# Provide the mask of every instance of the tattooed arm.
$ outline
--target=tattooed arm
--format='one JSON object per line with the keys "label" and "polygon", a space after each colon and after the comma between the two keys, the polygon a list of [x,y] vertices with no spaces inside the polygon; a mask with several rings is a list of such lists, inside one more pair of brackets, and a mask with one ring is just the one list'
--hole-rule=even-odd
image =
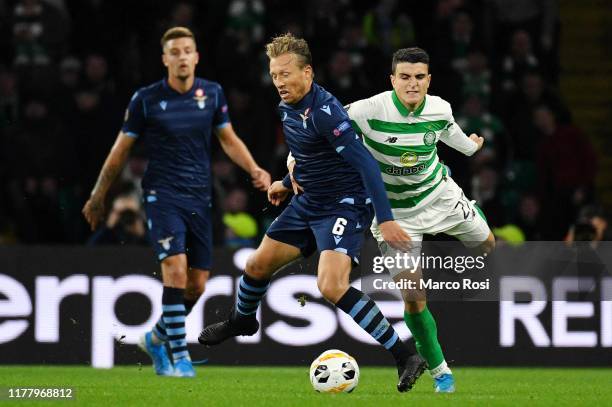
{"label": "tattooed arm", "polygon": [[106,159],[90,197],[83,208],[82,212],[93,231],[99,225],[104,215],[104,201],[108,190],[117,176],[121,171],[127,159],[130,150],[137,138],[128,135],[123,132],[120,132],[109,154]]}

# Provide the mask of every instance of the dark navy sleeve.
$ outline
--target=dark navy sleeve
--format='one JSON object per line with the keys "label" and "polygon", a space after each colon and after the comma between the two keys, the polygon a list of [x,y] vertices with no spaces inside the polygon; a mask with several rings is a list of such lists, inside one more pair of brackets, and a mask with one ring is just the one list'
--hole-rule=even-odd
{"label": "dark navy sleeve", "polygon": [[216,107],[213,120],[213,126],[218,129],[227,126],[230,122],[227,102],[222,88],[219,84],[216,95]]}
{"label": "dark navy sleeve", "polygon": [[289,173],[283,178],[282,183],[285,188],[292,189],[292,186],[291,177]]}
{"label": "dark navy sleeve", "polygon": [[379,167],[374,159],[361,142],[351,125],[349,117],[340,105],[332,104],[321,107],[313,113],[313,123],[318,133],[325,137],[339,154],[355,169],[360,172],[366,188],[372,200],[376,215],[379,224],[393,219],[393,217]]}
{"label": "dark navy sleeve", "polygon": [[132,97],[125,112],[124,121],[121,130],[122,132],[131,137],[139,137],[142,133],[145,125],[146,107],[139,91],[137,91]]}

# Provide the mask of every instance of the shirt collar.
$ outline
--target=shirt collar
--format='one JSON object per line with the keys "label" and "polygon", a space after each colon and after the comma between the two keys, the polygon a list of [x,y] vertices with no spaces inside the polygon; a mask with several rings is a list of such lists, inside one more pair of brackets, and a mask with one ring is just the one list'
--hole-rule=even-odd
{"label": "shirt collar", "polygon": [[180,93],[171,87],[168,82],[168,78],[166,76],[163,81],[164,88],[168,91],[175,94],[183,96],[188,95],[194,92],[197,87],[199,87],[199,82],[198,77],[194,78],[194,82],[191,88],[185,93]]}
{"label": "shirt collar", "polygon": [[424,108],[426,101],[426,94],[421,104],[412,112],[405,106],[402,103],[399,99],[394,89],[392,92],[392,100],[395,106],[399,112],[402,116],[408,116],[411,112],[415,116],[419,116],[422,112]]}

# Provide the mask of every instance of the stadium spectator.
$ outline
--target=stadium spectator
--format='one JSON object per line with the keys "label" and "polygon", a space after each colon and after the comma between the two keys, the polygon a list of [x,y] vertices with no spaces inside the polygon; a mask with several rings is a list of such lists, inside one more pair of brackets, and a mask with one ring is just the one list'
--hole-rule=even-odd
{"label": "stadium spectator", "polygon": [[532,48],[531,38],[527,32],[523,30],[517,30],[512,37],[509,52],[503,57],[501,69],[502,90],[509,93],[515,90],[518,86],[520,78],[527,72],[533,70],[537,70],[540,66],[539,61]]}
{"label": "stadium spectator", "polygon": [[106,226],[99,229],[95,234],[91,236],[87,243],[89,246],[112,245],[140,245],[144,246],[148,245],[145,228],[141,213],[131,209],[124,209],[117,214],[117,219],[113,227]]}
{"label": "stadium spectator", "polygon": [[538,1],[528,0],[486,0],[485,7],[487,16],[488,36],[493,44],[508,44],[515,30],[524,30],[533,39],[536,53],[547,59],[547,65],[551,68],[550,73],[556,82],[558,64],[555,60],[558,56],[557,49],[558,45],[559,21],[558,0],[542,0]]}
{"label": "stadium spectator", "polygon": [[58,56],[64,44],[64,40],[68,31],[68,23],[59,10],[48,3],[38,0],[22,0],[16,3],[13,12],[13,38],[15,49],[15,58],[14,62],[15,66],[49,65],[54,58]]}
{"label": "stadium spectator", "polygon": [[231,248],[246,247],[254,247],[258,244],[255,239],[258,234],[257,222],[251,215],[246,212],[248,205],[248,195],[243,189],[237,188],[229,192],[224,201],[224,205],[223,223],[225,226],[224,241],[224,245]]}
{"label": "stadium spectator", "polygon": [[266,8],[264,2],[260,0],[232,0],[229,5],[228,12],[227,26],[229,30],[245,31],[253,41],[258,43],[264,40],[265,29],[264,25]]}
{"label": "stadium spectator", "polygon": [[499,172],[490,167],[486,166],[477,171],[472,178],[471,183],[472,187],[470,195],[478,204],[487,217],[487,223],[493,227],[505,224],[504,208],[500,199],[499,192],[500,177]]}
{"label": "stadium spectator", "polygon": [[566,124],[570,122],[570,113],[555,91],[546,85],[541,75],[537,72],[528,72],[522,77],[520,90],[514,93],[507,101],[503,109],[505,119],[509,126],[513,141],[513,155],[515,159],[531,161],[535,160],[535,149],[539,142],[539,134],[534,124],[533,117],[536,106],[547,105],[555,114],[559,123]]}
{"label": "stadium spectator", "polygon": [[473,158],[473,164],[478,165],[492,164],[498,168],[502,168],[505,161],[505,154],[507,141],[505,137],[505,131],[501,120],[487,110],[479,96],[471,95],[465,101],[461,113],[457,118],[457,123],[463,129],[466,134],[476,133],[485,138],[485,146],[478,156]]}
{"label": "stadium spectator", "polygon": [[63,229],[60,219],[60,212],[58,196],[58,183],[63,164],[75,158],[67,155],[71,149],[63,150],[62,136],[64,132],[58,119],[50,114],[48,105],[44,100],[37,98],[30,98],[26,101],[23,113],[23,121],[7,129],[6,140],[7,158],[7,168],[11,179],[9,183],[10,199],[15,212],[15,221],[17,225],[17,235],[20,241],[31,243],[59,242],[63,239],[61,233]]}
{"label": "stadium spectator", "polygon": [[582,241],[590,241],[595,242],[608,241],[612,241],[612,234],[610,230],[608,220],[602,207],[597,205],[586,205],[580,209],[576,222],[571,226],[565,239],[567,242]]}
{"label": "stadium spectator", "polygon": [[387,56],[394,52],[393,45],[393,28],[396,15],[395,11],[397,6],[397,0],[381,0],[376,6],[366,13],[363,20],[364,32],[366,38],[369,44],[378,47],[382,51],[384,56]]}
{"label": "stadium spectator", "polygon": [[461,92],[461,97],[465,99],[473,95],[477,96],[485,106],[489,106],[491,98],[491,71],[489,70],[487,56],[479,50],[471,50],[467,56],[467,65],[462,75]]}
{"label": "stadium spectator", "polygon": [[577,207],[583,205],[592,194],[597,166],[597,157],[590,143],[583,133],[574,125],[560,125],[551,109],[544,105],[538,107],[534,113],[534,122],[536,127],[542,135],[538,150],[538,159],[539,191],[549,209],[547,213],[548,219],[546,231],[551,233],[551,240],[557,240],[562,239],[570,224],[577,214]]}
{"label": "stadium spectator", "polygon": [[543,240],[544,236],[542,232],[545,226],[542,220],[540,200],[535,195],[528,193],[521,197],[519,206],[518,215],[516,220],[516,224],[523,232],[527,241],[538,241]]}
{"label": "stadium spectator", "polygon": [[328,68],[329,73],[324,83],[325,87],[334,90],[336,96],[341,103],[347,104],[353,101],[369,96],[368,93],[367,79],[362,74],[360,70],[353,69],[353,64],[349,53],[345,51],[341,50],[333,54],[329,63]]}
{"label": "stadium spectator", "polygon": [[[545,135],[533,122],[535,108],[545,103],[554,114],[560,129],[572,123],[570,114],[557,89],[559,16],[557,0],[483,0],[479,1],[445,0],[417,4],[413,1],[384,0],[373,5],[367,2],[320,0],[301,5],[259,0],[234,0],[227,2],[144,3],[135,8],[128,2],[14,0],[0,3],[0,74],[0,155],[1,211],[20,242],[84,241],[83,220],[73,217],[68,207],[85,198],[83,185],[90,186],[120,124],[128,91],[163,75],[157,39],[169,25],[189,26],[197,34],[200,53],[205,56],[197,70],[227,86],[233,123],[246,138],[257,160],[267,160],[278,176],[284,176],[286,149],[275,108],[277,97],[272,89],[262,42],[275,34],[289,31],[308,38],[315,56],[314,67],[318,80],[345,103],[389,88],[385,53],[416,44],[425,47],[440,63],[431,66],[434,79],[431,92],[467,109],[455,112],[455,117],[481,130],[497,159],[491,164],[492,154],[480,154],[474,163],[485,157],[497,172],[498,198],[508,211],[504,216],[523,227],[528,239],[534,239],[532,231],[518,221],[525,196],[535,189],[541,167],[537,148]],[[245,185],[230,163],[220,162],[215,170],[215,218],[216,243],[224,244],[223,203],[227,192]],[[42,179],[49,179],[44,191],[55,191],[47,209],[31,202],[13,207],[13,200],[24,196],[26,181],[19,173],[25,166],[23,160],[40,156],[49,158],[33,162],[32,168],[51,168],[45,176],[27,184],[30,191],[41,191]],[[45,138],[29,152],[6,150],[17,143],[22,146],[32,142],[32,121],[23,114],[33,98],[52,101],[44,104],[50,127]],[[455,178],[466,185],[483,177],[479,166],[466,165],[449,150],[440,155],[450,165]],[[32,225],[55,207],[60,196],[64,205],[52,237]],[[145,164],[135,145],[135,157],[122,176],[127,183],[137,184]],[[590,199],[591,189],[580,187],[570,211],[564,213],[566,224],[573,222],[577,204]],[[261,225],[274,211],[260,215],[265,199],[251,196],[249,211]],[[540,200],[538,224],[550,222],[548,213],[557,209],[553,200]],[[500,143],[498,129],[506,129],[509,147]],[[574,145],[571,136],[553,149]],[[15,137],[27,130],[28,137]],[[502,92],[501,84],[512,90]],[[556,239],[564,234],[556,230]]]}

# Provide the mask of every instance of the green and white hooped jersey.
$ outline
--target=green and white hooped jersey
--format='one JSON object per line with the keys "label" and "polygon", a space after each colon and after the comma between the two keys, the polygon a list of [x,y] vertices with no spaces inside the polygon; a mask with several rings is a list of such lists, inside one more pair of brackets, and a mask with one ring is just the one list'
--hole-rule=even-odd
{"label": "green and white hooped jersey", "polygon": [[386,91],[375,96],[352,103],[347,107],[348,113],[356,132],[362,134],[364,143],[378,163],[393,212],[395,218],[403,218],[418,212],[445,190],[446,166],[441,163],[437,154],[437,142],[441,141],[466,155],[472,155],[477,149],[477,144],[468,138],[455,122],[450,104],[440,97],[427,95],[419,107],[411,112],[400,102],[394,91]]}

